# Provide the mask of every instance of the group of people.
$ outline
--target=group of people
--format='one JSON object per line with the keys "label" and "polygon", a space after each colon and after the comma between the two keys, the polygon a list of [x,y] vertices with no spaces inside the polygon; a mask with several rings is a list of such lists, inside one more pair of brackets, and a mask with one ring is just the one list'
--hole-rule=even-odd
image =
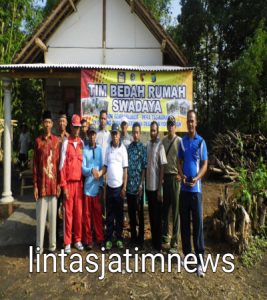
{"label": "group of people", "polygon": [[[191,238],[191,214],[193,227],[193,242],[198,264],[198,276],[204,276],[200,262],[200,256],[204,254],[204,248],[201,180],[207,169],[207,149],[205,140],[196,133],[197,114],[191,109],[187,114],[187,124],[188,132],[182,139],[176,135],[176,121],[174,116],[169,116],[167,122],[167,135],[160,141],[159,136],[159,124],[155,121],[150,123],[150,139],[145,146],[141,141],[141,125],[137,122],[132,125],[132,136],[127,132],[128,126],[127,118],[122,118],[121,124],[113,123],[109,132],[106,128],[107,120],[107,111],[101,111],[99,117],[99,129],[93,124],[88,125],[85,119],[81,120],[79,115],[72,115],[70,135],[66,132],[67,122],[66,115],[62,114],[59,119],[59,136],[52,134],[53,121],[49,110],[43,113],[43,132],[35,141],[33,169],[34,185],[34,196],[36,200],[37,229],[36,248],[39,253],[43,252],[44,235],[47,213],[49,224],[49,251],[55,252],[56,248],[56,225],[58,206],[58,202],[62,201],[63,205],[64,249],[65,253],[71,253],[71,244],[79,251],[92,249],[94,238],[97,245],[104,246],[106,250],[110,250],[115,244],[118,249],[124,249],[123,233],[124,209],[124,201],[127,201],[131,238],[131,244],[142,248],[144,241],[144,192],[147,198],[151,232],[152,246],[156,252],[160,252],[163,244],[170,244],[170,253],[177,253],[179,224],[181,228],[182,251],[185,256],[192,253]],[[172,217],[172,231],[169,232],[169,222],[170,210]],[[105,217],[105,233],[104,235],[103,213]]]}

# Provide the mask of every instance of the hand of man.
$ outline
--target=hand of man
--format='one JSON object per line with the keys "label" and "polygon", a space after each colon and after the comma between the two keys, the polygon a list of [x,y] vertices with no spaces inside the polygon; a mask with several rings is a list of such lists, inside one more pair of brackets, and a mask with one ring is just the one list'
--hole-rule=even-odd
{"label": "hand of man", "polygon": [[138,195],[140,196],[142,194],[143,188],[142,184],[141,183],[138,189]]}
{"label": "hand of man", "polygon": [[176,181],[179,182],[181,182],[182,178],[179,173],[176,177]]}
{"label": "hand of man", "polygon": [[123,188],[121,191],[120,195],[122,199],[125,199],[126,195],[126,189]]}
{"label": "hand of man", "polygon": [[38,189],[36,186],[34,189],[34,196],[36,202],[38,199]]}
{"label": "hand of man", "polygon": [[58,185],[57,188],[57,195],[56,193],[57,198],[59,198],[61,191],[60,185]]}
{"label": "hand of man", "polygon": [[161,189],[158,189],[157,193],[157,197],[159,202],[163,202],[161,191]]}
{"label": "hand of man", "polygon": [[192,178],[192,181],[189,183],[187,184],[191,187],[194,187],[196,184],[198,180],[197,177]]}
{"label": "hand of man", "polygon": [[98,180],[99,180],[99,171],[93,168],[92,170],[92,174],[95,179]]}
{"label": "hand of man", "polygon": [[186,180],[187,178],[184,174],[182,178],[181,178],[184,185],[188,185],[188,182]]}

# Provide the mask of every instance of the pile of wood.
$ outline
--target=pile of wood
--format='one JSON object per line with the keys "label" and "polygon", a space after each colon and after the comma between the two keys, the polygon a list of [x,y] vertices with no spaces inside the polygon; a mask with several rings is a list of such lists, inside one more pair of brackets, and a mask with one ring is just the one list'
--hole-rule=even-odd
{"label": "pile of wood", "polygon": [[244,206],[238,204],[237,200],[234,195],[229,193],[229,188],[226,184],[224,194],[218,198],[218,209],[215,211],[213,216],[209,218],[206,222],[206,230],[208,237],[218,241],[226,242],[232,246],[235,252],[240,254],[248,247],[250,239],[252,232],[251,223],[251,219],[249,215]]}
{"label": "pile of wood", "polygon": [[255,170],[259,157],[262,156],[266,162],[267,160],[267,138],[262,134],[243,134],[237,131],[229,131],[225,134],[218,134],[214,140],[212,144],[211,152],[209,158],[210,165],[209,170],[212,174],[217,176],[224,180],[233,181],[237,178],[238,174],[238,169],[242,167],[246,169],[251,172]]}
{"label": "pile of wood", "polygon": [[257,235],[263,233],[267,225],[266,219],[267,213],[267,189],[264,194],[253,195],[252,201],[250,205],[243,205],[239,203],[237,196],[237,192],[233,184],[228,184],[224,186],[224,191],[218,199],[218,207],[212,216],[205,219],[205,232],[209,238],[217,241],[226,242],[232,246],[234,251],[240,254],[245,250],[246,250],[250,242],[252,235]]}

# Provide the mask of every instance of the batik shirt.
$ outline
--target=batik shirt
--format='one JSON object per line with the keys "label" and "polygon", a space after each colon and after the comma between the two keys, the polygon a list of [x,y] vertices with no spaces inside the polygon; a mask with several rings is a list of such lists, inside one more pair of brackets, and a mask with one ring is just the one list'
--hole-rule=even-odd
{"label": "batik shirt", "polygon": [[59,139],[55,135],[51,134],[48,138],[42,135],[37,138],[36,137],[34,150],[33,169],[33,175],[34,187],[39,189],[38,190],[39,197],[51,196],[55,196],[57,193],[57,187],[59,184],[59,168],[60,146]]}
{"label": "batik shirt", "polygon": [[146,147],[140,142],[136,142],[134,141],[129,145],[128,150],[128,176],[127,189],[127,193],[132,194],[137,194],[139,187],[141,183],[142,176],[142,172],[147,166],[147,156]]}

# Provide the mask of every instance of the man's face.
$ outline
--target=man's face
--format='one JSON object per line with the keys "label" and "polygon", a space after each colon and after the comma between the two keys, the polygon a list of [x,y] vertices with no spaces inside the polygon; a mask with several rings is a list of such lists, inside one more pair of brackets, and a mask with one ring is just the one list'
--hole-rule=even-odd
{"label": "man's face", "polygon": [[46,134],[51,132],[51,130],[53,126],[53,121],[50,119],[47,119],[43,120],[43,127],[44,131]]}
{"label": "man's face", "polygon": [[150,126],[150,134],[151,140],[156,140],[157,138],[158,132],[156,124],[152,124],[154,125]]}
{"label": "man's face", "polygon": [[128,125],[126,122],[122,122],[121,125],[121,130],[125,135],[127,133]]}
{"label": "man's face", "polygon": [[59,121],[59,127],[61,131],[65,131],[67,126],[67,122],[66,118],[60,118]]}
{"label": "man's face", "polygon": [[197,122],[195,113],[192,112],[191,114],[190,112],[187,118],[187,126],[188,132],[193,134],[194,132],[195,134],[196,130]]}
{"label": "man's face", "polygon": [[107,121],[107,114],[106,113],[102,113],[100,116],[100,121],[99,119],[100,123],[100,127],[102,128],[105,128]]}
{"label": "man's face", "polygon": [[137,125],[136,127],[133,127],[132,131],[132,135],[135,142],[136,140],[136,142],[140,140],[141,132],[140,133],[140,129]]}
{"label": "man's face", "polygon": [[71,133],[73,137],[78,137],[79,136],[80,128],[79,126],[73,126],[72,124],[71,129]]}
{"label": "man's face", "polygon": [[87,134],[88,129],[88,125],[87,122],[83,122],[81,125],[81,132],[85,134]]}
{"label": "man's face", "polygon": [[176,130],[176,128],[175,124],[170,123],[170,124],[167,125],[168,136],[169,135],[174,135]]}
{"label": "man's face", "polygon": [[96,133],[94,131],[90,131],[88,135],[89,137],[89,142],[90,146],[94,146],[96,142]]}
{"label": "man's face", "polygon": [[118,130],[117,132],[113,132],[111,133],[112,141],[113,145],[117,145],[116,146],[119,144],[120,140],[120,133]]}

